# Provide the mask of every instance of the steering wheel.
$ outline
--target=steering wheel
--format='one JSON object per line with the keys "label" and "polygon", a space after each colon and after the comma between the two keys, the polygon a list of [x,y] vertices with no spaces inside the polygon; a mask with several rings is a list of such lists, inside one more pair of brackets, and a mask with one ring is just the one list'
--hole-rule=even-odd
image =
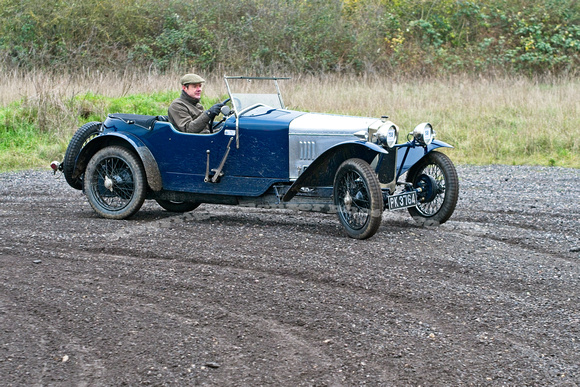
{"label": "steering wheel", "polygon": [[222,106],[221,111],[223,117],[220,121],[214,124],[214,121],[215,117],[211,119],[210,126],[210,133],[213,133],[215,128],[225,121],[230,114],[231,110],[227,106],[227,111],[224,111],[225,104],[230,101],[230,98],[228,98],[221,102],[224,106]]}

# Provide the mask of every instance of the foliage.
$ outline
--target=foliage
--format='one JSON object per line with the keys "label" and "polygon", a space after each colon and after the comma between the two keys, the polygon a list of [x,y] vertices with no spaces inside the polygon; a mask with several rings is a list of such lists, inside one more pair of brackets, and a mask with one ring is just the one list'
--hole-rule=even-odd
{"label": "foliage", "polygon": [[191,69],[210,71],[254,73],[274,72],[311,73],[380,73],[421,75],[463,72],[472,73],[508,72],[529,75],[574,73],[580,62],[580,2],[573,0],[368,0],[166,0],[77,0],[73,2],[58,0],[48,3],[38,0],[0,0],[0,63],[5,67],[66,69],[95,68],[154,68],[161,71]]}
{"label": "foliage", "polygon": [[[445,80],[394,81],[387,77],[364,78],[343,76],[308,77],[284,86],[285,101],[293,109],[372,117],[387,115],[401,127],[400,137],[404,138],[418,123],[427,121],[433,123],[438,138],[456,147],[448,153],[456,163],[532,164],[580,167],[580,118],[579,105],[580,83],[578,79],[563,78],[541,83],[524,78],[487,79],[462,77]],[[121,112],[154,115],[165,114],[171,101],[178,95],[178,91],[166,91],[111,97],[93,93],[77,94],[71,97],[46,90],[45,94],[35,97],[28,97],[0,109],[0,171],[41,167],[47,167],[52,160],[62,160],[69,141],[76,129],[88,121],[103,121],[107,113]],[[203,95],[202,104],[209,106],[224,97],[215,93],[209,97]]]}

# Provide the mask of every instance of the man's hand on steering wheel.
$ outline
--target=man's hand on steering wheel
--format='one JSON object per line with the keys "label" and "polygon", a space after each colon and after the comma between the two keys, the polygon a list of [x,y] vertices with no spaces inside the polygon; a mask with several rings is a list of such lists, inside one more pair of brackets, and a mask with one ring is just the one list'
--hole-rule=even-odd
{"label": "man's hand on steering wheel", "polygon": [[219,115],[221,112],[222,107],[230,100],[229,98],[221,102],[219,102],[215,104],[210,108],[205,112],[207,113],[210,118],[209,129],[210,127],[210,133],[214,133],[213,132],[214,127],[218,125],[225,120],[225,116],[220,122],[214,125],[214,121],[215,117]]}
{"label": "man's hand on steering wheel", "polygon": [[222,107],[225,105],[221,102],[215,104],[210,108],[206,111],[206,112],[212,121],[217,115],[219,115],[221,111],[221,107]]}

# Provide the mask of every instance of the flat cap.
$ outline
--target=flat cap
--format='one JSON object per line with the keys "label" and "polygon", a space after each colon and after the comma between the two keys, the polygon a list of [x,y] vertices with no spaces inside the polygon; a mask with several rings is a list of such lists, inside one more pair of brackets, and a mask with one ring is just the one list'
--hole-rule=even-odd
{"label": "flat cap", "polygon": [[199,83],[203,83],[207,82],[200,76],[196,74],[186,74],[181,78],[180,83],[183,85]]}

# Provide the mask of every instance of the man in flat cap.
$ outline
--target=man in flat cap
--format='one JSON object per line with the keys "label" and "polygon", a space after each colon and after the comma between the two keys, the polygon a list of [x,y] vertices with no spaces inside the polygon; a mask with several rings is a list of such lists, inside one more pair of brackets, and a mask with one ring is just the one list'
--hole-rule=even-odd
{"label": "man in flat cap", "polygon": [[219,102],[206,111],[200,103],[203,85],[205,81],[202,77],[196,74],[186,74],[181,79],[182,92],[179,98],[175,99],[169,107],[168,112],[169,120],[176,129],[183,132],[192,133],[210,133],[210,125],[214,118],[218,115],[223,104]]}

